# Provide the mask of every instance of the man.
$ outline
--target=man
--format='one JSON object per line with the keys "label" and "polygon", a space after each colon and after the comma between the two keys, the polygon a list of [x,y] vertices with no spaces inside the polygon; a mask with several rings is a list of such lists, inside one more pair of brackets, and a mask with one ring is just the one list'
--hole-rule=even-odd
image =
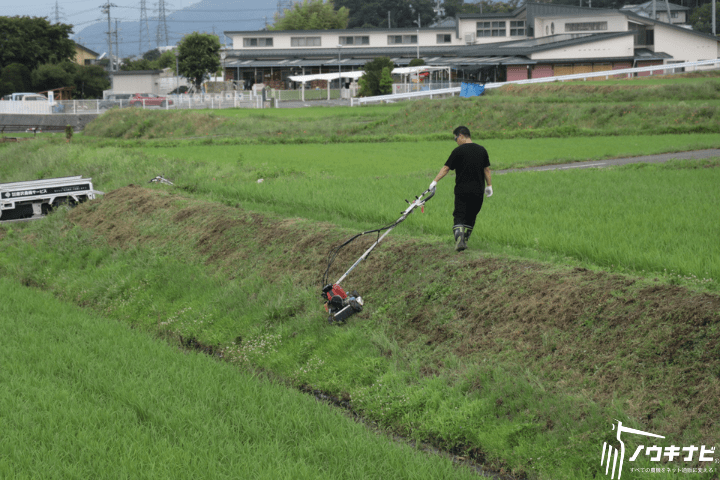
{"label": "man", "polygon": [[455,199],[453,215],[454,219],[453,230],[454,234],[456,251],[464,251],[467,247],[467,242],[474,227],[477,215],[482,207],[484,193],[489,197],[493,195],[489,157],[485,148],[472,142],[469,129],[464,126],[458,126],[453,133],[458,147],[454,149],[447,161],[430,185],[430,189],[435,189],[437,183],[451,170],[456,170]]}

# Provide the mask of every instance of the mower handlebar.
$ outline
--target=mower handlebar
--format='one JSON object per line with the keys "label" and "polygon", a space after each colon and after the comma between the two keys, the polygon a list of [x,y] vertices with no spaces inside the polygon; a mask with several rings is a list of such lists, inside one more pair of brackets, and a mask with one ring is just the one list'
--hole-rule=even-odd
{"label": "mower handlebar", "polygon": [[[435,195],[435,193],[436,191],[434,187],[433,189],[429,189],[422,193],[420,197],[418,198],[421,198],[423,202],[426,202]],[[425,198],[425,194],[429,194],[428,193],[430,194],[426,197]]]}

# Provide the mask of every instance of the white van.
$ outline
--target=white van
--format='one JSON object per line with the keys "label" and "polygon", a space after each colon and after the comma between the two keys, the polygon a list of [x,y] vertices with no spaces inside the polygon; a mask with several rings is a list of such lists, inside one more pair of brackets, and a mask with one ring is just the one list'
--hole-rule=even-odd
{"label": "white van", "polygon": [[[43,95],[37,93],[27,92],[18,92],[3,96],[3,100],[23,102],[45,102],[51,109],[52,113],[63,113],[65,109],[64,105],[55,102],[49,103],[49,99]],[[32,112],[17,111],[19,112],[4,111],[1,113],[49,113],[42,111],[35,111],[35,108]],[[0,109],[1,111],[5,109]]]}

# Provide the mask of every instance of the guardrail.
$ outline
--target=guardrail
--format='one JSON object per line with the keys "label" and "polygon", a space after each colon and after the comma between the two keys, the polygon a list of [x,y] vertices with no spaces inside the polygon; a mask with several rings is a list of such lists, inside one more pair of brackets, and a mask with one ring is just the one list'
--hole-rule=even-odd
{"label": "guardrail", "polygon": [[[520,80],[505,82],[485,83],[485,89],[497,88],[511,84],[525,84],[544,83],[561,81],[584,80],[591,78],[602,77],[606,78],[622,76],[626,75],[630,77],[637,73],[650,72],[681,69],[691,67],[700,67],[720,64],[720,59],[716,59],[694,62],[677,63],[626,69],[611,70],[559,76]],[[401,100],[417,98],[431,98],[443,95],[453,96],[460,93],[462,87],[455,87],[445,89],[403,93],[351,99],[350,106],[360,106],[364,104],[390,102]]]}

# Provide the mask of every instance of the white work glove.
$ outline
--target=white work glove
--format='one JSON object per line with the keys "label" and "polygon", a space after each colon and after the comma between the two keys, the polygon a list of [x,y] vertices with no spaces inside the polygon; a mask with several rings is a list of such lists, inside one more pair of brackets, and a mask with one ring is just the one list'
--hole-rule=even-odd
{"label": "white work glove", "polygon": [[491,197],[493,194],[493,190],[492,186],[487,186],[485,189],[485,193],[487,197]]}
{"label": "white work glove", "polygon": [[429,187],[429,190],[434,190],[437,184],[437,182],[436,181],[432,181]]}

